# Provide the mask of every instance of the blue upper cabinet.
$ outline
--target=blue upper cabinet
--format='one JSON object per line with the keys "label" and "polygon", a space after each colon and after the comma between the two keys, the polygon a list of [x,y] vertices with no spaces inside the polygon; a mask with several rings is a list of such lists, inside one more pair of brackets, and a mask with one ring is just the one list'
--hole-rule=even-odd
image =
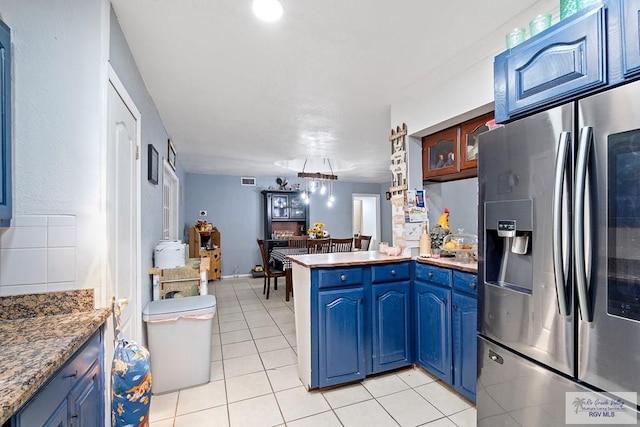
{"label": "blue upper cabinet", "polygon": [[603,5],[573,16],[515,47],[504,52],[495,58],[494,67],[495,112],[496,122],[504,122],[552,103],[604,85],[607,81],[605,9]]}
{"label": "blue upper cabinet", "polygon": [[622,10],[622,32],[623,66],[623,72],[625,77],[640,73],[640,0],[621,0],[623,4]]}
{"label": "blue upper cabinet", "polygon": [[0,227],[9,227],[12,215],[11,148],[11,48],[10,29],[0,20],[0,164],[1,168],[0,177]]}

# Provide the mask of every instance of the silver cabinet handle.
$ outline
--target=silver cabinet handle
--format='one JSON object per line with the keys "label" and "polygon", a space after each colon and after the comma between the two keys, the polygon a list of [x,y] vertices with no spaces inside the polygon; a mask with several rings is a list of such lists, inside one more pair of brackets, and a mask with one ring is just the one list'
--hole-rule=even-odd
{"label": "silver cabinet handle", "polygon": [[342,282],[346,281],[347,278],[346,275],[342,274],[340,277],[341,281],[344,281]]}
{"label": "silver cabinet handle", "polygon": [[585,264],[585,222],[584,220],[585,210],[586,179],[590,147],[593,140],[593,128],[588,126],[580,130],[578,150],[576,161],[575,181],[574,216],[574,223],[573,227],[574,239],[574,258],[576,277],[576,286],[580,311],[582,320],[586,322],[592,321],[588,292],[587,271]]}
{"label": "silver cabinet handle", "polygon": [[429,278],[432,278],[433,277],[433,273],[431,272],[429,272],[428,275]]}
{"label": "silver cabinet handle", "polygon": [[470,283],[469,286],[472,289],[476,289],[477,285],[476,283]]}
{"label": "silver cabinet handle", "polygon": [[394,269],[392,270],[391,271],[391,275],[396,275],[396,270]]}
{"label": "silver cabinet handle", "polygon": [[[566,287],[568,267],[565,263],[568,259],[563,261],[562,243],[570,239],[563,239],[562,220],[562,203],[564,191],[565,175],[570,142],[570,132],[561,132],[558,145],[555,168],[555,174],[553,194],[552,215],[552,255],[555,279],[556,291],[558,302],[558,310],[560,315],[565,316],[569,315],[566,294]],[[569,245],[569,254],[570,252],[570,242]]]}

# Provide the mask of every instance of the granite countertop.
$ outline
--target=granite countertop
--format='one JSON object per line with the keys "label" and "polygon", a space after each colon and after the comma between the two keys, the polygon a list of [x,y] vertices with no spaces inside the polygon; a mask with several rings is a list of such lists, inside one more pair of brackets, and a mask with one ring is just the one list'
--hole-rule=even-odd
{"label": "granite countertop", "polygon": [[392,256],[375,251],[355,251],[353,252],[340,252],[321,254],[293,255],[289,257],[292,262],[303,266],[309,268],[348,266],[366,265],[408,261],[412,260],[410,256]]}
{"label": "granite countertop", "polygon": [[[104,324],[111,312],[111,308],[93,309],[93,290],[81,290],[0,298],[0,307],[2,315],[0,319],[0,403],[0,425],[10,418],[87,340],[96,331]],[[87,295],[88,291],[91,295],[89,306]]]}
{"label": "granite countertop", "polygon": [[457,261],[453,258],[427,258],[417,257],[416,260],[417,262],[425,264],[429,264],[446,268],[450,268],[455,269],[466,272],[477,274],[478,264],[477,262],[466,263],[462,263]]}

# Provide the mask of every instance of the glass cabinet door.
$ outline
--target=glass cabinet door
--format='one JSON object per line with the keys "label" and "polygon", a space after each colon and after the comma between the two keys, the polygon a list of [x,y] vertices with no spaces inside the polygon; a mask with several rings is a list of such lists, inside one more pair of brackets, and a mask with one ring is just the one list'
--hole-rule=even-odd
{"label": "glass cabinet door", "polygon": [[285,219],[289,217],[289,213],[288,196],[286,195],[272,195],[272,219]]}
{"label": "glass cabinet door", "polygon": [[460,154],[461,158],[461,164],[460,169],[477,168],[478,144],[480,134],[489,130],[488,126],[485,124],[489,121],[493,119],[493,113],[490,113],[464,123],[461,128],[461,150]]}
{"label": "glass cabinet door", "polygon": [[300,195],[290,195],[290,218],[295,219],[305,219],[306,216],[305,211],[305,205]]}
{"label": "glass cabinet door", "polygon": [[423,138],[423,174],[425,178],[453,173],[459,171],[458,164],[459,160],[457,155],[459,144],[459,127],[454,127]]}

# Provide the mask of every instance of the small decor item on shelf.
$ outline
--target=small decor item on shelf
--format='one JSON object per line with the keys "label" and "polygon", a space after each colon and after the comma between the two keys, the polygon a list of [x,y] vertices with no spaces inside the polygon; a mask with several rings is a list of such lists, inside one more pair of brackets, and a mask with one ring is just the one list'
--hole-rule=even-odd
{"label": "small decor item on shelf", "polygon": [[197,230],[200,231],[210,231],[213,229],[213,225],[205,220],[197,220],[194,225]]}
{"label": "small decor item on shelf", "polygon": [[578,1],[576,0],[560,0],[560,19],[564,19],[576,13],[578,9]]}
{"label": "small decor item on shelf", "polygon": [[307,231],[307,235],[308,235],[310,239],[322,238],[326,238],[330,237],[329,231],[325,229],[325,224],[320,222],[315,222],[317,223],[313,223],[313,226],[308,228]]}
{"label": "small decor item on shelf", "polygon": [[288,184],[288,182],[286,178],[277,178],[276,181],[279,187],[278,189],[281,190],[288,190],[287,186]]}

